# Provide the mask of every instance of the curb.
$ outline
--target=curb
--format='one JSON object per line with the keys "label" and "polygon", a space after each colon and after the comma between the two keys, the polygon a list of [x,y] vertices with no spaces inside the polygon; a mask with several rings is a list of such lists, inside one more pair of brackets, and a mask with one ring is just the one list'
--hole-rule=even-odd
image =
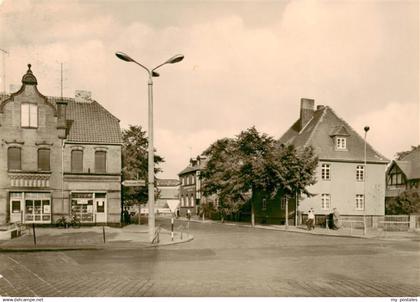
{"label": "curb", "polygon": [[[392,238],[388,237],[370,236],[357,235],[343,234],[333,234],[317,233],[305,232],[302,228],[302,231],[298,230],[288,229],[281,229],[273,227],[261,225],[255,225],[254,229],[263,229],[276,231],[289,232],[304,234],[319,236],[339,237],[344,238],[354,238],[363,239],[378,240],[395,241],[408,240],[412,240],[412,238]],[[250,225],[246,225],[238,224],[230,222],[226,223],[221,223],[220,221],[208,220],[203,221],[194,219],[189,221],[191,222],[206,224],[216,224],[233,226],[249,228],[254,228]],[[179,219],[182,221],[188,221],[187,219]]]}
{"label": "curb", "polygon": [[114,250],[123,249],[127,250],[132,249],[143,249],[158,248],[162,246],[167,246],[179,244],[189,242],[195,238],[189,233],[187,238],[177,241],[171,241],[158,244],[153,244],[146,242],[140,242],[120,244],[116,243],[109,242],[103,245],[96,245],[74,246],[61,246],[57,247],[51,246],[27,247],[0,247],[0,253],[5,253],[24,252],[28,253],[35,252],[50,252],[67,251],[90,250],[109,250],[116,249]]}

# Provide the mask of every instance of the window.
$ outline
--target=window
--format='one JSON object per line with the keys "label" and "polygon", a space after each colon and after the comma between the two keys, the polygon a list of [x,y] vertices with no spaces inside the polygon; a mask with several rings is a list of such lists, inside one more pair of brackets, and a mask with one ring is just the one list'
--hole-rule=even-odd
{"label": "window", "polygon": [[263,198],[262,201],[262,211],[266,211],[267,209],[267,203],[265,198]]}
{"label": "window", "polygon": [[362,165],[357,165],[356,170],[356,180],[359,181],[364,181],[364,166]]}
{"label": "window", "polygon": [[287,197],[285,195],[283,198],[282,196],[281,203],[281,209],[285,209],[286,203],[287,199],[286,201]]}
{"label": "window", "polygon": [[21,170],[21,148],[17,147],[12,147],[8,148],[8,170]]}
{"label": "window", "polygon": [[322,194],[321,197],[321,207],[323,210],[327,210],[330,209],[331,201],[330,194]]}
{"label": "window", "polygon": [[364,195],[362,194],[356,194],[356,210],[364,210]]}
{"label": "window", "polygon": [[72,150],[71,155],[71,172],[83,172],[83,151],[81,150]]}
{"label": "window", "polygon": [[96,151],[95,154],[95,172],[98,173],[106,173],[106,152],[104,151]]}
{"label": "window", "polygon": [[24,103],[26,104],[21,104],[21,127],[25,127],[36,128],[38,127],[38,106],[35,104]]}
{"label": "window", "polygon": [[342,137],[337,137],[336,140],[336,150],[344,150],[348,149],[346,147],[346,138]]}
{"label": "window", "polygon": [[190,197],[190,206],[193,207],[194,207],[194,198],[192,194]]}
{"label": "window", "polygon": [[322,180],[330,180],[330,165],[328,164],[322,164],[321,175]]}
{"label": "window", "polygon": [[38,170],[41,171],[50,171],[50,149],[39,149],[38,152]]}
{"label": "window", "polygon": [[51,222],[51,213],[50,202],[51,198],[50,193],[25,193],[25,222]]}

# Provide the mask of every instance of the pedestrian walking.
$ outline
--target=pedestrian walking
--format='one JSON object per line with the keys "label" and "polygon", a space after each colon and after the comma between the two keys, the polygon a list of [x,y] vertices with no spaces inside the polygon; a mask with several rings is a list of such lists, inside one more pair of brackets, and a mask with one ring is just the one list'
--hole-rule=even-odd
{"label": "pedestrian walking", "polygon": [[312,207],[308,212],[308,216],[307,225],[308,230],[311,230],[315,228],[315,215]]}
{"label": "pedestrian walking", "polygon": [[337,209],[335,207],[333,210],[333,228],[334,230],[338,230],[341,226],[341,224],[340,215]]}
{"label": "pedestrian walking", "polygon": [[190,220],[191,216],[191,212],[189,208],[187,211],[187,219]]}

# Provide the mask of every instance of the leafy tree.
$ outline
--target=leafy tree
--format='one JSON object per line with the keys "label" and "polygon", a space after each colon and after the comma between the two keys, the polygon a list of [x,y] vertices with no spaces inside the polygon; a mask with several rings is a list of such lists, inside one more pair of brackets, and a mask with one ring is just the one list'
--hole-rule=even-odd
{"label": "leafy tree", "polygon": [[255,225],[255,214],[254,205],[258,192],[273,198],[281,193],[291,195],[295,192],[301,192],[308,195],[307,186],[315,183],[314,171],[317,165],[317,160],[311,147],[298,151],[292,146],[279,146],[273,138],[265,134],[260,134],[255,127],[251,127],[237,136],[233,139],[226,138],[218,140],[203,153],[210,158],[206,167],[201,174],[203,180],[202,191],[205,196],[213,194],[218,194],[221,215],[228,215],[237,212],[243,204],[249,201],[251,205],[251,223]]}
{"label": "leafy tree", "polygon": [[402,193],[397,197],[387,200],[386,205],[386,214],[391,215],[403,215],[416,214],[420,213],[420,198],[419,193],[414,190],[407,190]]}
{"label": "leafy tree", "polygon": [[[147,179],[148,181],[148,140],[146,136],[146,131],[143,130],[141,126],[129,125],[129,128],[122,131],[122,138],[123,142],[122,149],[122,161],[123,165],[122,170],[122,176],[123,180],[146,180],[146,186],[142,187],[123,187],[123,200],[128,204],[136,203],[138,202],[143,203],[147,202],[148,198]],[[165,160],[160,156],[155,154],[154,158],[155,166],[155,174],[162,170],[157,165]]]}

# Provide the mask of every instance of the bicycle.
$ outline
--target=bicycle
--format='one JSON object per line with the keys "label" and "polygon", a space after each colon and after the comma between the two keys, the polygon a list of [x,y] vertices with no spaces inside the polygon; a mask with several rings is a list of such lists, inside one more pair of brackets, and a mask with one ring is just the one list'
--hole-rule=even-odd
{"label": "bicycle", "polygon": [[81,223],[79,219],[74,215],[73,215],[70,221],[67,220],[65,216],[63,216],[56,221],[56,227],[61,228],[68,228],[70,227],[75,228],[79,228],[81,227]]}

